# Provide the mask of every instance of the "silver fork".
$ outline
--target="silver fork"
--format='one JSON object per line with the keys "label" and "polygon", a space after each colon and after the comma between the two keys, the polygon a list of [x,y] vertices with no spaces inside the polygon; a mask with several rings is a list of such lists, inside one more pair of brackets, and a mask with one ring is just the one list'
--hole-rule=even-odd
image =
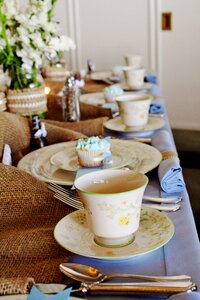
{"label": "silver fork", "polygon": [[[76,200],[80,202],[80,198],[75,189],[68,189],[64,188],[59,185],[50,183],[48,186],[49,188],[50,189],[62,195],[65,195]],[[143,200],[154,202],[169,204],[175,204],[180,202],[181,200],[182,202],[182,197],[180,196],[173,197],[167,198],[163,198],[146,195],[143,195]]]}
{"label": "silver fork", "polygon": [[[75,190],[66,190],[63,188],[57,185],[51,184],[49,184],[48,187],[55,192],[54,197],[59,200],[63,202],[68,205],[77,209],[83,209],[83,205],[81,201],[79,196]],[[176,203],[172,202],[166,202],[169,204],[165,205],[161,204],[144,203],[143,206],[152,208],[164,211],[172,212],[173,211],[178,211],[176,210],[180,209],[180,205]]]}

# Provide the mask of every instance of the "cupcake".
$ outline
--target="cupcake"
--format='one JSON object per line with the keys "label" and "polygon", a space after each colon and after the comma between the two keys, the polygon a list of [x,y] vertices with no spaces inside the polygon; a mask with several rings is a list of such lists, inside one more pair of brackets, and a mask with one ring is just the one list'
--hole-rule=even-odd
{"label": "cupcake", "polygon": [[111,155],[110,150],[110,142],[108,138],[104,138],[102,139],[97,136],[92,137],[80,139],[77,142],[76,147],[76,151],[78,158],[78,159],[80,166],[85,167],[95,167],[103,165],[106,158]]}
{"label": "cupcake", "polygon": [[119,96],[123,94],[124,93],[123,89],[119,86],[118,85],[114,85],[112,86],[106,87],[104,90],[104,95],[106,102],[114,102],[117,96]]}

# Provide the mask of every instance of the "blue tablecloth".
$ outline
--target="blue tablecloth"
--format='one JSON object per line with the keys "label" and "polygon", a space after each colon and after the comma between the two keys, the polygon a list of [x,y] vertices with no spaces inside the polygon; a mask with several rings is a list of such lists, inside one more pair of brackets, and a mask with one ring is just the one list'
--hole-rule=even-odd
{"label": "blue tablecloth", "polygon": [[[115,261],[107,260],[95,259],[74,255],[71,259],[72,262],[77,262],[96,266],[106,273],[117,272],[133,273],[153,275],[167,275],[186,274],[191,275],[193,280],[200,289],[200,246],[188,195],[187,190],[183,191],[183,199],[180,210],[172,213],[168,213],[169,218],[172,220],[175,226],[175,233],[172,239],[163,247],[155,251],[128,259]],[[160,196],[160,188],[157,176],[153,175],[149,176],[150,181],[146,192],[149,194]],[[148,299],[141,296],[133,295],[124,297],[120,295],[114,297],[107,295],[102,297],[98,296],[98,299],[141,299]],[[152,94],[161,97],[162,95],[161,91],[157,85],[153,85],[152,90]],[[165,116],[166,124],[165,128],[171,133],[171,142],[174,144],[173,136],[172,136],[167,114],[166,112]],[[183,294],[181,299],[198,299],[190,294]],[[88,299],[96,299],[96,297],[88,294]],[[156,296],[147,298],[155,299]],[[196,293],[198,297],[200,298],[200,294]]]}

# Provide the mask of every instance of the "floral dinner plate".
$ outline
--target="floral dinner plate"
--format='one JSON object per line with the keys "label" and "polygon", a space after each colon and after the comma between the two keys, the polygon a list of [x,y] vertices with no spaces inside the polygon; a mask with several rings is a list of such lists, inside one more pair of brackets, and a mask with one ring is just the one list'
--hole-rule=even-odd
{"label": "floral dinner plate", "polygon": [[159,248],[166,244],[172,237],[174,233],[174,226],[171,220],[164,214],[153,209],[143,207],[141,213],[140,225],[138,230],[135,234],[135,240],[130,244],[126,246],[117,248],[108,248],[97,245],[94,241],[94,236],[88,227],[84,210],[78,210],[66,216],[58,222],[54,230],[54,236],[57,242],[64,248],[72,252],[83,256],[101,259],[107,259],[111,260],[115,259],[123,259],[132,257],[150,252]]}

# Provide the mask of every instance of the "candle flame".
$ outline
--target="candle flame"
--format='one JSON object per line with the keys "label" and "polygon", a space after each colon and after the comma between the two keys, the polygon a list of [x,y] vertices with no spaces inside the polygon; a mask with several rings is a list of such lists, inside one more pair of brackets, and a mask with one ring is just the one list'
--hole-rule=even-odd
{"label": "candle flame", "polygon": [[48,95],[49,94],[51,90],[50,87],[46,86],[45,89],[45,94]]}

